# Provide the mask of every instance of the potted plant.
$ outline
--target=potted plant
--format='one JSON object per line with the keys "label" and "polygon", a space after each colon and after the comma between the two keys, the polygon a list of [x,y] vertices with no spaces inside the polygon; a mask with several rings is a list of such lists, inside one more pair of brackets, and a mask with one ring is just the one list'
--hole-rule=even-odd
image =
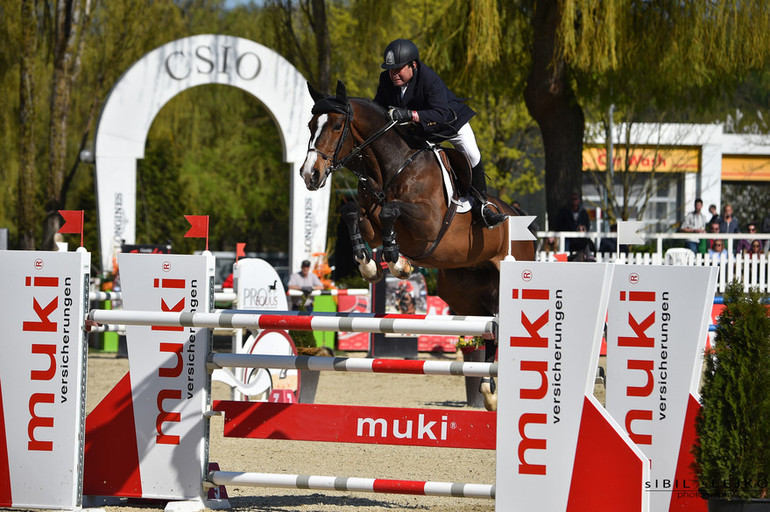
{"label": "potted plant", "polygon": [[713,349],[706,354],[706,364],[701,393],[702,408],[696,420],[697,439],[694,448],[695,468],[702,494],[709,499],[709,510],[749,511],[770,509],[770,497],[768,493],[770,473],[770,322],[767,309],[758,291],[754,289],[745,294],[739,281],[728,284],[724,298],[725,307],[718,321]]}

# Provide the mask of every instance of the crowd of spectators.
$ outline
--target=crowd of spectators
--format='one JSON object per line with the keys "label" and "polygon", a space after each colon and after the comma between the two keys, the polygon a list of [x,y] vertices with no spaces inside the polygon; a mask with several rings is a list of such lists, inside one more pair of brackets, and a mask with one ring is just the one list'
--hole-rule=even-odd
{"label": "crowd of spectators", "polygon": [[[727,203],[723,206],[721,216],[718,212],[716,205],[710,205],[708,215],[701,212],[703,202],[699,197],[695,201],[693,211],[687,213],[680,226],[680,232],[687,233],[721,233],[726,234],[743,233],[740,222],[733,209],[732,205]],[[744,239],[736,239],[733,243],[733,254],[757,255],[765,253],[770,249],[770,240],[762,240],[754,237],[759,233],[770,233],[770,212],[764,216],[761,225],[761,231],[757,230],[759,225],[756,221],[749,221],[743,225],[748,237]],[[693,238],[686,241],[686,247],[696,253],[727,256],[727,244],[724,239],[714,238]]]}

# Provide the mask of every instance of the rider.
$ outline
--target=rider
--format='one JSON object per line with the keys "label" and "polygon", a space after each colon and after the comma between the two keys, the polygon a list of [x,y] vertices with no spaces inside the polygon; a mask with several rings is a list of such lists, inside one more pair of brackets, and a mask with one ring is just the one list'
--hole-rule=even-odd
{"label": "rider", "polygon": [[418,49],[411,40],[397,39],[390,43],[386,48],[378,88],[374,101],[389,110],[389,116],[394,121],[402,123],[413,123],[418,133],[424,138],[433,142],[447,140],[468,157],[472,167],[472,192],[479,203],[480,216],[487,227],[492,228],[503,222],[507,216],[490,208],[486,193],[486,180],[481,161],[481,156],[469,121],[476,113],[452,93],[434,71],[420,61]]}

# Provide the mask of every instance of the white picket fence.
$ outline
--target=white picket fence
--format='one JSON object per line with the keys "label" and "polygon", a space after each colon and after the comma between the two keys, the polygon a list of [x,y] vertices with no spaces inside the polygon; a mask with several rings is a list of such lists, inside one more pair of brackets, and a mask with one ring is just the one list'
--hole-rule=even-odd
{"label": "white picket fence", "polygon": [[[662,258],[660,254],[640,253],[620,254],[619,262],[626,264],[648,265],[653,264],[711,266],[719,266],[718,283],[717,289],[720,294],[724,292],[728,283],[736,279],[742,282],[745,291],[754,286],[764,293],[770,292],[770,285],[768,281],[770,274],[770,259],[766,253],[760,254],[759,257],[739,254],[724,257],[695,254],[687,249],[669,249]],[[617,257],[616,253],[599,253],[595,255],[597,262],[616,261]],[[537,255],[537,261],[557,261],[555,252],[547,253],[540,251]]]}

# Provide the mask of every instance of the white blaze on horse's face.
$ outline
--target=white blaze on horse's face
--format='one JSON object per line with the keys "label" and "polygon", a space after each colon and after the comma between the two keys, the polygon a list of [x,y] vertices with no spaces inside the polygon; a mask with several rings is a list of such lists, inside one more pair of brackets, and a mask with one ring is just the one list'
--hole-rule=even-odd
{"label": "white blaze on horse's face", "polygon": [[314,131],[311,124],[311,136],[308,147],[308,152],[301,173],[306,185],[309,190],[317,190],[324,186],[326,179],[326,167],[324,159],[321,152],[317,149],[316,145],[328,121],[328,114],[322,114],[316,120],[316,127]]}

